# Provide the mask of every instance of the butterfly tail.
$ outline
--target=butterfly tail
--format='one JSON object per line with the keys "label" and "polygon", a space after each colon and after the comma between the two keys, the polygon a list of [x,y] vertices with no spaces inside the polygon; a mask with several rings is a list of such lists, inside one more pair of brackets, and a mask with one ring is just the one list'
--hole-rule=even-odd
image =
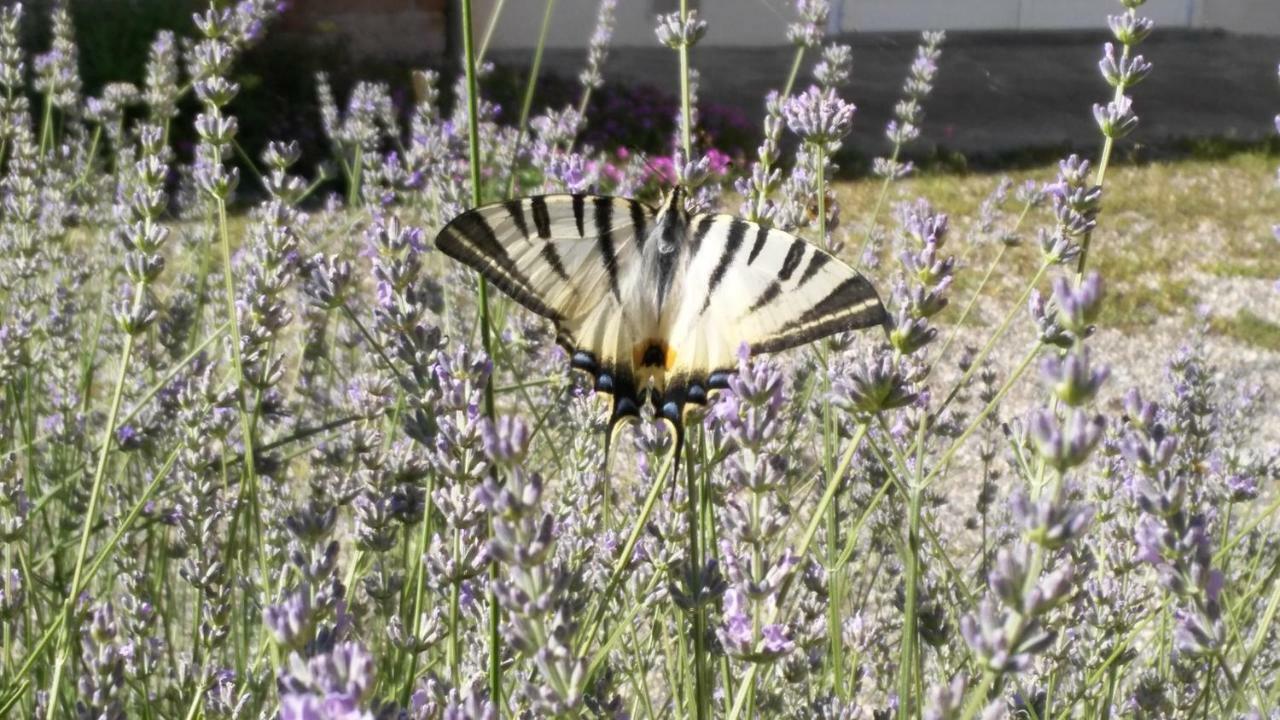
{"label": "butterfly tail", "polygon": [[685,434],[684,412],[686,405],[686,394],[684,388],[673,385],[668,387],[663,395],[658,414],[671,425],[675,440],[673,447],[672,476],[673,480],[678,478],[681,459],[684,450]]}
{"label": "butterfly tail", "polygon": [[634,398],[623,396],[614,396],[611,415],[605,432],[603,478],[607,481],[612,460],[614,438],[623,422],[630,419],[639,418],[639,406]]}

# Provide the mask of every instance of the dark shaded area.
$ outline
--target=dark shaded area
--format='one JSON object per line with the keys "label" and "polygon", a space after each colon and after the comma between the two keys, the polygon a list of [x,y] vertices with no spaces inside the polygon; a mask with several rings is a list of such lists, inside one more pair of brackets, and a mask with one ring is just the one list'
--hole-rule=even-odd
{"label": "dark shaded area", "polygon": [[[950,33],[942,57],[936,90],[928,102],[923,138],[909,154],[926,163],[963,167],[1009,166],[1057,157],[1069,150],[1095,151],[1100,141],[1090,108],[1112,96],[1097,68],[1105,33],[1061,32],[988,33]],[[1140,49],[1156,68],[1133,94],[1142,125],[1123,145],[1132,160],[1204,152],[1212,154],[1271,141],[1275,131],[1272,119],[1280,109],[1280,85],[1276,78],[1280,38],[1197,31],[1157,31]],[[839,38],[854,47],[854,78],[844,95],[860,107],[854,131],[847,143],[846,169],[855,169],[888,148],[883,133],[919,38],[907,33],[869,33]],[[747,48],[695,47],[693,61],[704,77],[702,99],[709,104],[738,109],[752,124],[761,122],[765,93],[784,84],[793,54],[791,46]],[[668,86],[677,79],[677,58],[670,50],[655,48],[614,48],[605,75],[617,83]],[[582,51],[549,50],[544,60],[548,72],[572,77],[584,61]],[[519,67],[526,53],[507,51],[494,56],[503,63]],[[809,63],[796,84],[800,89],[810,82]]]}
{"label": "dark shaded area", "polygon": [[[1043,163],[1070,151],[1096,152],[1099,142],[1090,107],[1111,97],[1096,67],[1106,34],[1073,32],[977,33],[952,33],[945,46],[936,90],[929,100],[923,138],[907,154],[920,165],[950,169],[981,169]],[[1275,146],[1272,118],[1280,108],[1280,84],[1276,80],[1280,38],[1181,30],[1156,32],[1141,48],[1156,69],[1134,93],[1141,126],[1120,148],[1120,159],[1136,161],[1182,155],[1219,155],[1266,143]],[[411,62],[379,61],[355,55],[335,34],[316,34],[301,23],[274,22],[265,41],[248,51],[234,69],[242,90],[230,109],[240,119],[240,145],[254,157],[270,139],[297,139],[310,163],[329,157],[316,100],[315,74],[328,72],[341,106],[357,80],[385,80],[405,114],[412,101],[409,71],[418,66],[442,70],[442,103],[451,107],[453,63],[427,53]],[[605,68],[606,86],[592,95],[584,141],[594,146],[662,153],[670,147],[677,107],[677,54],[656,46],[612,48]],[[98,94],[105,82],[125,80],[141,85],[148,48],[157,31],[170,28],[182,39],[195,35],[191,14],[205,7],[203,0],[71,0],[86,94]],[[702,75],[700,128],[716,147],[737,158],[750,159],[758,142],[765,95],[784,83],[794,52],[786,45],[748,48],[697,47],[692,60]],[[841,162],[845,173],[864,173],[873,157],[888,151],[883,129],[899,93],[919,37],[908,33],[871,33],[838,38],[854,47],[854,78],[844,95],[860,107]],[[583,50],[548,49],[534,110],[577,105],[581,92],[576,79],[586,57]],[[532,51],[504,50],[488,55],[499,66],[484,84],[484,93],[501,106],[503,121],[516,121]],[[34,55],[48,46],[48,0],[28,4],[24,29],[30,71]],[[195,102],[188,98],[173,132],[180,152],[191,143]],[[797,90],[809,84],[813,52],[797,82]]]}

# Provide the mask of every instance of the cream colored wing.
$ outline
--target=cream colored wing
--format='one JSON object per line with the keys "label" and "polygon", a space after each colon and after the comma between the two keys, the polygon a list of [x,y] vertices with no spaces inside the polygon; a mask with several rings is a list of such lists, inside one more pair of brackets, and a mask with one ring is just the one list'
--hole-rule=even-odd
{"label": "cream colored wing", "polygon": [[510,200],[466,212],[453,219],[437,236],[436,245],[443,253],[475,269],[515,301],[554,322],[560,342],[573,352],[573,366],[594,375],[597,389],[615,395],[615,414],[636,414],[639,401],[631,356],[638,339],[654,335],[656,328],[624,299],[637,281],[641,250],[654,221],[654,210],[632,199],[574,194],[537,196]]}
{"label": "cream colored wing", "polygon": [[745,342],[753,353],[769,353],[794,347],[840,332],[884,325],[888,317],[873,287],[861,274],[820,248],[796,236],[727,215],[702,215],[691,218],[689,231],[693,252],[688,263],[684,293],[666,339],[674,354],[671,384],[688,388],[688,401],[701,402],[707,389],[721,384],[715,374],[735,368],[738,348]]}

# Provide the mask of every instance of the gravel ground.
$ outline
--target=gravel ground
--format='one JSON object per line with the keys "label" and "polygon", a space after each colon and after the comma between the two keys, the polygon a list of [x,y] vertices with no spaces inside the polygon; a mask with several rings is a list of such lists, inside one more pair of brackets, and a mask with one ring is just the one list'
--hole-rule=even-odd
{"label": "gravel ground", "polygon": [[[1138,388],[1146,398],[1162,398],[1168,394],[1168,362],[1172,356],[1189,343],[1202,342],[1219,386],[1228,393],[1261,386],[1266,396],[1264,418],[1258,433],[1248,443],[1253,449],[1267,453],[1280,451],[1280,411],[1274,401],[1280,397],[1280,353],[1214,334],[1202,335],[1195,332],[1192,318],[1172,316],[1145,327],[1123,329],[1100,328],[1090,342],[1094,358],[1111,366],[1111,375],[1100,395],[1100,408],[1113,418],[1121,411],[1122,396],[1131,388]],[[1219,317],[1233,317],[1238,310],[1245,307],[1263,318],[1280,318],[1280,294],[1265,280],[1205,276],[1196,278],[1197,295]],[[974,507],[981,480],[977,454],[977,437],[968,440],[936,490],[947,497],[949,511],[969,515]],[[1037,372],[1029,370],[1001,404],[1000,417],[1005,420],[1025,417],[1030,410],[1043,405],[1047,391]],[[1012,373],[1033,339],[1030,323],[1019,317],[990,360],[1002,379]],[[992,327],[972,327],[963,329],[954,347],[980,347],[988,338]],[[950,362],[948,367],[939,367],[943,382],[937,387],[946,387],[959,373]],[[961,543],[971,539],[960,522],[948,525]],[[1001,479],[1005,484],[1013,481],[1007,471]],[[976,398],[969,406],[977,407]]]}

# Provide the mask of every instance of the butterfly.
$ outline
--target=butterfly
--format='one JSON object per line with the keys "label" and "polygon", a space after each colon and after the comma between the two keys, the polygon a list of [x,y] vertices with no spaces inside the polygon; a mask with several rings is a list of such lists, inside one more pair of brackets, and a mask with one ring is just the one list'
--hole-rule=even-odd
{"label": "butterfly", "polygon": [[542,195],[513,199],[463,212],[442,228],[434,243],[444,254],[472,268],[521,305],[554,323],[558,341],[571,355],[571,367],[592,374],[596,390],[614,398],[607,438],[622,419],[638,416],[646,401],[675,427],[679,442],[686,407],[707,403],[708,394],[727,387],[743,342],[753,355],[789,349],[840,332],[886,325],[888,316],[870,281],[837,258],[795,235],[726,214],[688,214],[682,189],[676,186],[657,209],[632,199],[578,194]]}

